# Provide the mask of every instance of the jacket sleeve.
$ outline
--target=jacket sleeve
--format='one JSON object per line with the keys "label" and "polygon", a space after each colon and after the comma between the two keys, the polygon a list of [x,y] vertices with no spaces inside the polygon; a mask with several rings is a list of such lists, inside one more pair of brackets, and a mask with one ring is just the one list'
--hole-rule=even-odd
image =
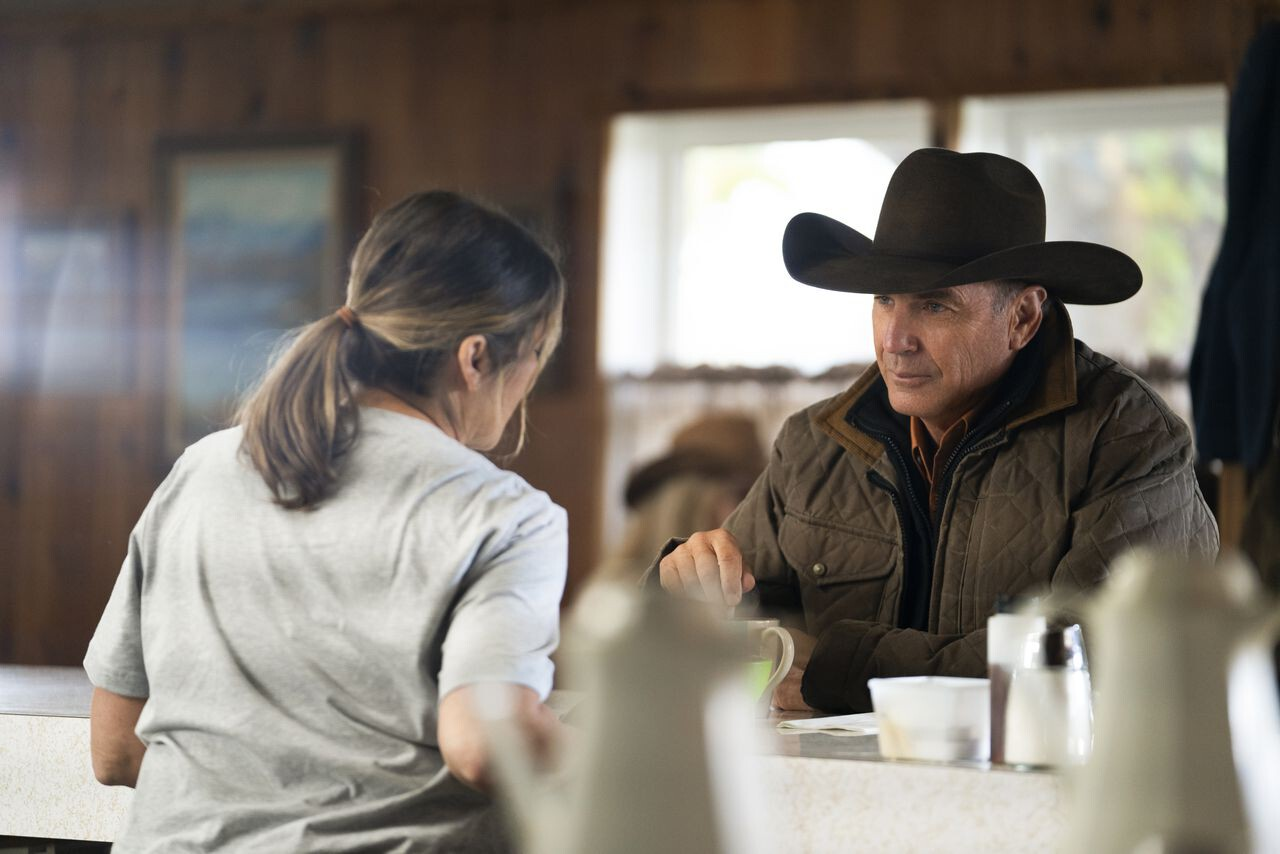
{"label": "jacket sleeve", "polygon": [[819,638],[803,677],[802,692],[805,701],[815,708],[831,712],[864,712],[872,709],[867,680],[871,678],[924,675],[986,677],[986,628],[965,634],[934,634],[914,629],[900,629],[881,623],[857,620],[844,620],[832,624]]}
{"label": "jacket sleeve", "polygon": [[[1125,550],[1147,543],[1174,554],[1216,557],[1219,546],[1219,530],[1196,481],[1190,432],[1184,423],[1160,406],[1138,407],[1121,403],[1100,430],[1090,450],[1088,485],[1070,513],[1070,547],[1057,564],[1052,580],[1053,590],[1069,593],[1092,588],[1106,577],[1110,563]],[[1138,417],[1132,410],[1137,409],[1147,417]]]}
{"label": "jacket sleeve", "polygon": [[[1152,401],[1139,399],[1140,392],[1120,398],[1094,435],[1079,436],[1084,483],[1070,513],[1068,547],[1053,571],[1050,589],[1068,594],[1095,587],[1106,575],[1111,562],[1126,549],[1148,542],[1180,554],[1217,555],[1218,529],[1195,480],[1190,436],[1185,424]],[[864,621],[847,620],[832,624],[819,638],[801,687],[808,704],[829,711],[865,711],[871,709],[868,678],[935,674],[976,677],[986,676],[986,630],[980,629],[964,634],[940,635]]]}

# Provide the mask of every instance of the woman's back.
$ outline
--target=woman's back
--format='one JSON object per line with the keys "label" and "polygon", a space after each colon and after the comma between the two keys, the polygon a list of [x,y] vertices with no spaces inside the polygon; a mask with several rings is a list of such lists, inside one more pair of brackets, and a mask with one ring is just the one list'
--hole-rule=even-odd
{"label": "woman's back", "polygon": [[361,409],[359,438],[343,460],[333,495],[309,511],[284,510],[241,452],[241,430],[217,432],[186,451],[136,527],[121,577],[85,662],[93,683],[123,695],[148,697],[137,732],[148,745],[131,819],[117,850],[380,850],[488,850],[505,845],[489,800],[451,777],[436,742],[438,698],[461,685],[493,680],[526,685],[544,697],[549,688],[566,546],[564,513],[544,495],[447,436],[431,423],[384,410]]}

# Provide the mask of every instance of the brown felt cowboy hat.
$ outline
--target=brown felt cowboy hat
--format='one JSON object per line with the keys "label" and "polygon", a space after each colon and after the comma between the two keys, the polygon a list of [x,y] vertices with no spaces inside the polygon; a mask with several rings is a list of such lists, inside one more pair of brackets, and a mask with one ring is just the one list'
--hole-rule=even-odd
{"label": "brown felt cowboy hat", "polygon": [[1030,170],[1013,159],[990,153],[961,153],[929,147],[909,154],[893,173],[884,198],[874,240],[833,219],[816,213],[801,213],[791,219],[783,235],[783,258],[789,274],[799,282],[825,289],[857,293],[896,294],[924,292],[957,285],[994,280],[1016,280],[1039,285],[1066,303],[1101,304],[1121,302],[1137,292],[1143,279],[1137,264],[1122,252],[1098,244],[1074,241],[1045,241],[1045,202],[1041,186]]}
{"label": "brown felt cowboy hat", "polygon": [[628,477],[624,494],[627,507],[636,507],[671,478],[679,475],[690,474],[726,481],[743,495],[766,465],[766,457],[755,422],[745,415],[731,412],[711,412],[687,424],[676,433],[666,454],[637,469]]}

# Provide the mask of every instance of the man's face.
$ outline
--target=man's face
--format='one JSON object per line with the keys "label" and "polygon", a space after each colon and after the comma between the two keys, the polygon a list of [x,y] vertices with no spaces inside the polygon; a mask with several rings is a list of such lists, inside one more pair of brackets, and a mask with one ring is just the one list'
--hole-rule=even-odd
{"label": "man's face", "polygon": [[900,414],[919,417],[937,436],[975,406],[1008,369],[1018,349],[1035,333],[1023,337],[1019,332],[1019,296],[1014,296],[1002,310],[995,309],[1000,287],[991,283],[974,283],[918,294],[877,295],[872,309],[877,363],[887,385],[891,407]]}

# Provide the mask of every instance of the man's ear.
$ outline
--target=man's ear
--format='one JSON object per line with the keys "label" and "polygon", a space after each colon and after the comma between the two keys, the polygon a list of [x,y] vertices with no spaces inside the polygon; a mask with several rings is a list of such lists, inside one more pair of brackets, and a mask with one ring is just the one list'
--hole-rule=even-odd
{"label": "man's ear", "polygon": [[470,335],[463,339],[458,348],[456,355],[456,360],[459,372],[468,390],[473,391],[477,389],[489,372],[490,366],[490,355],[488,350],[487,339],[482,335]]}
{"label": "man's ear", "polygon": [[1038,330],[1043,319],[1043,307],[1048,295],[1044,287],[1037,285],[1029,285],[1016,294],[1012,302],[1009,318],[1009,337],[1010,349],[1015,352],[1020,350],[1030,342]]}

